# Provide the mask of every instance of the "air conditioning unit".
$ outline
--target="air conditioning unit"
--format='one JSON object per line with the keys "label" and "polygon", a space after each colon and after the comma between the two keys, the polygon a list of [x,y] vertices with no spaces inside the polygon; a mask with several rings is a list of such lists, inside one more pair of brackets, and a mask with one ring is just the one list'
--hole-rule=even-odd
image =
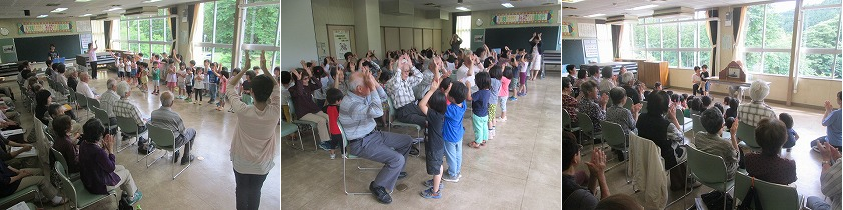
{"label": "air conditioning unit", "polygon": [[655,18],[693,18],[694,16],[694,9],[689,7],[671,7],[673,8],[668,8],[656,10],[654,10],[652,17]]}
{"label": "air conditioning unit", "polygon": [[637,23],[638,23],[638,18],[637,16],[627,15],[621,15],[617,16],[613,16],[607,17],[606,22],[607,24],[618,25]]}
{"label": "air conditioning unit", "polygon": [[380,8],[381,12],[385,14],[402,15],[414,15],[414,7],[412,2],[404,0],[398,0],[394,1],[381,2]]}
{"label": "air conditioning unit", "polygon": [[425,17],[429,19],[434,19],[449,20],[449,13],[446,11],[436,9],[438,10],[426,10],[425,13]]}
{"label": "air conditioning unit", "polygon": [[119,14],[111,14],[105,13],[107,14],[101,14],[94,16],[93,16],[89,19],[94,20],[116,20],[120,19],[121,15]]}
{"label": "air conditioning unit", "polygon": [[123,14],[126,16],[154,16],[158,14],[158,8],[156,7],[139,7],[135,8],[127,9],[125,13]]}

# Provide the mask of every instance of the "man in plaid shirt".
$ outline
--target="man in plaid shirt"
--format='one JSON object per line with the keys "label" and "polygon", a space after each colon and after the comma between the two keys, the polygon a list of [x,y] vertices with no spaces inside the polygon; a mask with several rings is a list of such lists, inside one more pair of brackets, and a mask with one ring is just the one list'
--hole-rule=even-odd
{"label": "man in plaid shirt", "polygon": [[[412,62],[408,55],[402,55],[398,60],[398,68],[400,71],[400,75],[396,75],[385,84],[386,92],[393,101],[393,105],[395,109],[395,120],[406,123],[409,123],[419,125],[423,131],[427,127],[426,117],[416,104],[416,98],[414,94],[413,88],[421,83],[423,78],[423,74],[419,70],[412,66]],[[418,154],[418,150],[414,146],[411,152],[412,156]],[[412,77],[410,74],[412,71]]]}
{"label": "man in plaid shirt", "polygon": [[764,99],[769,95],[769,87],[768,82],[761,80],[757,80],[751,83],[749,96],[753,100],[749,103],[740,105],[738,108],[738,119],[748,125],[755,127],[761,119],[765,118],[778,119],[776,114],[771,107],[764,103]]}
{"label": "man in plaid shirt", "polygon": [[[128,82],[123,81],[118,84],[117,89],[117,93],[121,98],[113,104],[113,108],[112,109],[116,117],[121,117],[133,119],[138,126],[138,133],[144,133],[147,129],[145,125],[146,123],[140,116],[140,110],[134,105],[129,102],[128,97],[130,95]],[[139,135],[138,140],[139,147],[137,151],[141,154],[146,154],[151,153],[154,149],[151,144],[149,144],[147,139],[141,138]]]}

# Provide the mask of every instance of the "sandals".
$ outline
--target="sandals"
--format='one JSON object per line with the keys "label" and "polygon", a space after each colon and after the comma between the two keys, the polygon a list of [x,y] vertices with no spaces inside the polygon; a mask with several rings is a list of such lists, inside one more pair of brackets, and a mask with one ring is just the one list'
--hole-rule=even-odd
{"label": "sandals", "polygon": [[477,142],[473,142],[473,141],[469,143],[468,146],[474,148],[480,148],[481,145],[476,143]]}
{"label": "sandals", "polygon": [[483,143],[480,143],[480,146],[485,146],[487,142],[485,139],[484,141],[481,142]]}

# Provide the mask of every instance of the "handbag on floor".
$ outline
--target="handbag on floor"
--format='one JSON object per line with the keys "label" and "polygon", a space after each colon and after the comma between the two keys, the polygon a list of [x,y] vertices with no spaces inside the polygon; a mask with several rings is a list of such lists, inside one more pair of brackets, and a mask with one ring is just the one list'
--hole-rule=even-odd
{"label": "handbag on floor", "polygon": [[724,205],[724,196],[726,200],[727,205],[733,203],[733,199],[729,194],[718,191],[714,191],[712,192],[701,195],[704,204],[711,210],[730,209],[731,207],[722,206]]}

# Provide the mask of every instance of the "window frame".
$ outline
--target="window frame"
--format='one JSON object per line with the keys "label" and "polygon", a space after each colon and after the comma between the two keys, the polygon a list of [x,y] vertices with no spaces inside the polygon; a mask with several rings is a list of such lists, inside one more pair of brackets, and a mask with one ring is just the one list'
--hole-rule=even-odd
{"label": "window frame", "polygon": [[[796,77],[839,81],[843,80],[843,78],[834,78],[837,76],[843,76],[835,74],[836,73],[835,68],[842,68],[837,64],[841,62],[838,55],[841,55],[840,47],[843,43],[843,33],[837,32],[836,42],[832,48],[827,48],[807,47],[805,39],[805,36],[800,36],[799,45],[798,44],[799,54],[796,58],[799,64],[795,73]],[[831,55],[832,57],[830,69],[832,73],[830,77],[821,76],[805,75],[802,74],[803,66],[803,57],[807,58],[810,55]],[[802,23],[799,28],[801,35],[805,33],[804,21],[806,12],[814,10],[831,9],[838,9],[839,12],[838,17],[838,23],[835,25],[838,27],[838,31],[843,30],[842,22],[843,24],[843,7],[839,4],[816,5],[810,6],[804,6],[804,0],[802,5],[800,5],[802,17],[800,17]]]}
{"label": "window frame", "polygon": [[[711,21],[715,21],[719,25],[717,18],[708,18],[704,15],[705,11],[697,11],[694,18],[671,20],[664,20],[652,18],[653,17],[639,19],[639,24],[631,24],[632,27],[643,27],[644,37],[644,47],[639,47],[634,43],[636,39],[635,28],[632,29],[631,38],[633,42],[631,45],[633,51],[641,51],[645,57],[643,59],[649,59],[652,52],[659,51],[660,58],[653,58],[654,60],[665,61],[665,52],[676,53],[676,63],[675,65],[667,61],[670,68],[687,69],[692,69],[693,66],[689,67],[683,66],[683,61],[681,53],[694,52],[694,59],[693,63],[701,65],[705,64],[710,65],[714,60],[710,57],[708,63],[702,63],[701,58],[702,52],[710,52],[714,49],[713,46],[708,47],[704,47],[700,41],[701,36],[700,33],[708,33],[699,29],[700,25],[707,24]],[[682,47],[682,25],[694,22],[693,27],[694,32],[693,39],[693,47]],[[666,47],[664,41],[664,25],[675,25],[676,29],[676,46],[670,47]],[[658,47],[650,47],[650,31],[647,26],[657,26],[659,33],[659,42]],[[637,58],[641,59],[643,58],[634,53],[633,54]]]}
{"label": "window frame", "polygon": [[[789,76],[786,74],[778,74],[769,72],[765,67],[767,53],[786,53],[790,54],[792,60],[794,55],[791,53],[792,49],[792,43],[786,48],[771,48],[767,47],[767,31],[768,9],[770,4],[788,2],[792,1],[782,1],[780,2],[773,2],[761,4],[750,5],[747,7],[754,6],[762,6],[763,8],[761,31],[761,36],[760,47],[746,47],[745,39],[743,44],[744,47],[743,58],[742,62],[748,64],[746,60],[746,54],[751,53],[759,53],[759,63],[761,67],[760,72],[757,72],[748,66],[747,67],[747,73],[764,75],[783,76]],[[747,9],[747,13],[749,13],[749,9]],[[746,33],[745,29],[742,33]],[[743,24],[750,24],[747,22]]]}

